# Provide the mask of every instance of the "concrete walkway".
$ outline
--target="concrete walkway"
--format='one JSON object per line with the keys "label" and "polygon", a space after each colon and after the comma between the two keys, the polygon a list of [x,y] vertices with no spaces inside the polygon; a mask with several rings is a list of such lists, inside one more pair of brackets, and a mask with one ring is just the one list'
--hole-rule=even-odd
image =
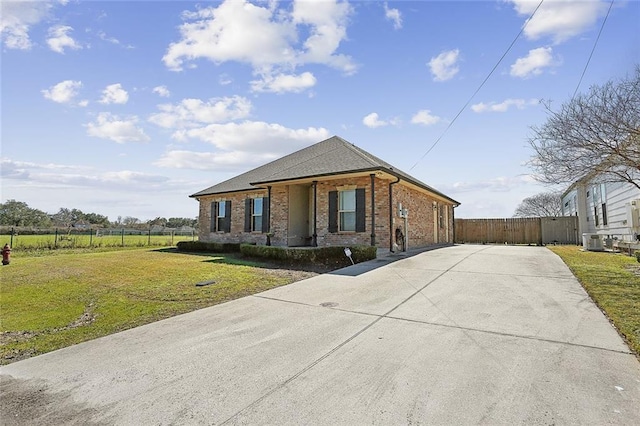
{"label": "concrete walkway", "polygon": [[2,367],[4,398],[22,398],[30,409],[2,415],[3,423],[32,424],[72,423],[81,424],[289,424],[294,425],[429,424],[582,424],[640,424],[640,364],[601,312],[595,306],[560,259],[545,248],[465,245],[429,251],[391,263],[384,258],[220,305],[155,323]]}

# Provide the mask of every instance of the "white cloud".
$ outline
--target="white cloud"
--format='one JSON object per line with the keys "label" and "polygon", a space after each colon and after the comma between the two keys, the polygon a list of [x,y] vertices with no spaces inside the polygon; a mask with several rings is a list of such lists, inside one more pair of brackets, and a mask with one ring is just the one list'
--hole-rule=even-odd
{"label": "white cloud", "polygon": [[220,152],[199,152],[180,150],[170,150],[152,164],[159,167],[182,169],[207,170],[226,171],[235,172],[268,163],[278,158],[277,156],[269,153],[256,153],[244,151]]}
{"label": "white cloud", "polygon": [[[82,82],[80,81],[66,80],[52,86],[48,89],[42,90],[41,92],[45,98],[57,103],[68,104],[72,104],[82,86]],[[88,101],[84,100],[78,103],[78,105],[83,107],[88,105]]]}
{"label": "white cloud", "polygon": [[420,110],[411,118],[411,123],[416,124],[421,124],[427,126],[432,125],[438,123],[441,119],[440,117],[432,115],[431,114],[430,110]]}
{"label": "white cloud", "polygon": [[69,34],[74,29],[70,26],[59,25],[49,28],[48,37],[46,41],[52,51],[62,54],[64,54],[66,48],[74,50],[82,49],[82,45],[73,39]]}
{"label": "white cloud", "polygon": [[499,103],[492,102],[486,103],[481,102],[477,104],[472,105],[471,108],[474,112],[478,113],[489,112],[506,112],[510,107],[514,107],[521,110],[527,107],[539,104],[539,100],[535,99],[526,100],[522,99],[513,99],[509,98]]}
{"label": "white cloud", "polygon": [[152,89],[152,92],[157,94],[161,97],[170,97],[170,92],[166,86],[164,85],[160,85],[162,86],[157,86]]}
{"label": "white cloud", "polygon": [[[336,53],[342,41],[346,39],[346,29],[351,8],[347,2],[332,0],[314,2],[295,0],[292,8],[279,8],[276,2],[265,2],[263,6],[243,0],[226,0],[216,7],[201,8],[194,12],[184,12],[183,17],[186,22],[179,27],[181,37],[179,41],[170,44],[163,58],[165,65],[170,69],[176,71],[182,70],[187,62],[202,58],[218,63],[233,61],[249,64],[257,75],[261,76],[263,81],[278,80],[284,75],[290,75],[295,68],[307,64],[323,64],[340,70],[348,74],[355,72],[356,66],[349,56]],[[311,83],[305,72],[304,83],[307,87]],[[297,76],[296,83],[300,83],[301,76]]]}
{"label": "white cloud", "polygon": [[388,8],[388,5],[386,1],[384,4],[385,15],[386,19],[392,21],[394,26],[394,29],[401,29],[402,27],[402,19],[401,14],[399,10],[394,8]]}
{"label": "white cloud", "polygon": [[457,64],[459,57],[459,49],[455,49],[453,50],[445,51],[441,53],[436,57],[432,57],[428,64],[431,72],[434,77],[434,81],[447,81],[454,77],[459,71]]}
{"label": "white cloud", "polygon": [[540,47],[529,51],[527,56],[517,59],[515,63],[511,65],[510,75],[515,77],[526,78],[536,75],[540,75],[545,68],[551,67],[556,65],[559,62],[553,58],[552,47]]}
{"label": "white cloud", "polygon": [[490,179],[470,182],[456,182],[451,185],[445,185],[439,189],[451,194],[480,191],[497,192],[506,192],[524,185],[529,185],[536,182],[532,175],[519,175],[521,176],[508,177],[502,176]]}
{"label": "white cloud", "polygon": [[103,31],[98,31],[96,35],[102,40],[112,44],[120,46],[126,49],[134,49],[134,46],[130,45],[131,44],[124,45],[121,41],[114,37],[110,36],[109,36]]}
{"label": "white cloud", "polygon": [[161,175],[133,170],[102,170],[98,168],[68,164],[59,164],[26,162],[3,158],[0,162],[0,170],[3,175],[3,199],[17,199],[28,203],[30,207],[40,209],[48,213],[55,213],[60,206],[77,208],[86,212],[93,212],[109,216],[112,221],[119,216],[133,216],[145,220],[160,216],[169,217],[196,217],[198,213],[197,201],[185,201],[185,196],[211,184],[211,176],[200,181],[188,181]]}
{"label": "white cloud", "polygon": [[0,33],[3,43],[6,48],[13,49],[27,50],[31,48],[33,44],[29,36],[29,31],[32,26],[37,24],[47,17],[51,9],[56,2],[54,1],[0,1]]}
{"label": "white cloud", "polygon": [[87,134],[90,136],[111,140],[121,144],[128,142],[146,142],[151,139],[144,133],[144,130],[136,126],[138,118],[134,116],[125,119],[121,119],[117,116],[111,114],[107,112],[103,112],[98,115],[95,121],[87,124]]}
{"label": "white cloud", "polygon": [[299,75],[289,75],[285,74],[271,75],[266,75],[260,80],[251,81],[251,90],[255,92],[265,92],[280,93],[291,92],[298,93],[310,88],[316,84],[316,78],[311,72],[305,72]]}
{"label": "white cloud", "polygon": [[238,96],[218,98],[213,98],[205,102],[199,99],[183,99],[179,104],[166,104],[158,105],[159,113],[153,114],[149,117],[149,121],[161,127],[168,128],[176,128],[193,127],[203,124],[218,123],[226,121],[240,119],[248,117],[252,108],[252,104],[248,99]]}
{"label": "white cloud", "polygon": [[233,81],[233,79],[227,74],[221,74],[218,81],[220,85],[227,85],[232,83]]}
{"label": "white cloud", "polygon": [[213,145],[220,150],[232,152],[236,151],[277,155],[292,152],[294,148],[298,149],[308,145],[329,138],[329,132],[324,128],[290,129],[279,124],[251,121],[239,123],[211,124],[204,127],[186,130],[181,130],[175,133],[174,137],[179,140],[185,140],[189,138],[198,139]]}
{"label": "white cloud", "polygon": [[129,96],[127,90],[123,89],[121,83],[108,85],[103,91],[103,95],[99,102],[103,104],[126,104],[128,100]]}
{"label": "white cloud", "polygon": [[370,128],[375,128],[379,127],[386,126],[389,124],[387,121],[381,120],[380,121],[379,116],[377,113],[373,112],[366,116],[362,119],[363,124]]}
{"label": "white cloud", "polygon": [[149,189],[148,185],[166,185],[170,178],[163,176],[127,170],[101,172],[91,167],[84,166],[16,161],[3,157],[0,161],[2,169],[3,178],[25,181],[38,185],[45,185],[49,187],[65,187],[68,191],[69,186],[95,188],[105,188],[134,190]]}
{"label": "white cloud", "polygon": [[[534,41],[545,36],[551,36],[555,43],[559,43],[584,32],[594,25],[597,20],[606,13],[607,2],[600,0],[548,0],[543,3],[534,16],[528,23],[524,31],[526,37]],[[538,2],[527,0],[509,0],[518,14],[522,16],[530,16],[537,6]]]}

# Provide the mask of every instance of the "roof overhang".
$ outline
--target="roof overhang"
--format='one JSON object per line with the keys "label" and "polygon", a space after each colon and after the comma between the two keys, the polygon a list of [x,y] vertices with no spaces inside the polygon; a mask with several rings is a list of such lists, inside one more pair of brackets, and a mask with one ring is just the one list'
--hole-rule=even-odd
{"label": "roof overhang", "polygon": [[373,174],[378,178],[389,181],[399,179],[398,183],[405,185],[413,189],[431,196],[443,202],[452,203],[456,208],[461,203],[428,186],[418,181],[410,178],[406,175],[386,168],[366,168],[368,169],[353,170],[323,174],[306,176],[295,178],[250,182],[251,188],[247,188],[231,191],[219,192],[207,194],[195,194],[188,196],[198,200],[202,197],[217,196],[254,191],[263,189],[267,189],[268,186],[276,186],[310,184],[314,182],[320,182],[334,180],[337,178],[344,178],[367,177]]}

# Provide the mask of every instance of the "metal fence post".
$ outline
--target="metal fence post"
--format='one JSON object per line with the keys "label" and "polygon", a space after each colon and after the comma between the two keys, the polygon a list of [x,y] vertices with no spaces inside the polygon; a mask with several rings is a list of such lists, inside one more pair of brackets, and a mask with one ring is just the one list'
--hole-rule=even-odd
{"label": "metal fence post", "polygon": [[122,228],[121,233],[121,244],[123,248],[124,246],[124,236],[125,232],[124,228]]}
{"label": "metal fence post", "polygon": [[54,247],[57,247],[58,235],[58,229],[56,226],[55,230],[54,245]]}
{"label": "metal fence post", "polygon": [[92,231],[91,227],[89,230],[90,240],[89,246],[92,247],[93,229]]}
{"label": "metal fence post", "polygon": [[148,233],[148,244],[150,247],[151,243],[151,228],[149,228]]}
{"label": "metal fence post", "polygon": [[10,247],[12,247],[14,246],[13,241],[15,232],[15,228],[13,227],[12,226],[10,237]]}

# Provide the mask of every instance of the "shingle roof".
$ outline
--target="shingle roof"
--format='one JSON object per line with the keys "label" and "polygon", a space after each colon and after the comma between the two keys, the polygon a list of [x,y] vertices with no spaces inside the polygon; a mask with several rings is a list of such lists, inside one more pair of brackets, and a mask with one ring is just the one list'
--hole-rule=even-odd
{"label": "shingle roof", "polygon": [[297,179],[318,177],[365,171],[383,171],[437,194],[459,205],[459,203],[436,190],[386,162],[337,136],[325,140],[244,173],[191,195],[192,197],[250,190],[265,186],[266,184]]}

